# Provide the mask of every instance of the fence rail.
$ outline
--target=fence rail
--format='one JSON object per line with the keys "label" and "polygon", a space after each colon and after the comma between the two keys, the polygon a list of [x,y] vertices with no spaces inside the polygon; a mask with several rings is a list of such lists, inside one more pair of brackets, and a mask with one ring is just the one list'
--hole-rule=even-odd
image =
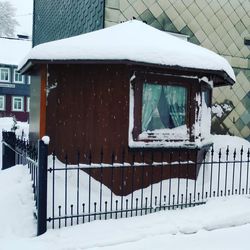
{"label": "fence rail", "polygon": [[[88,222],[95,220],[119,218],[142,215],[162,210],[191,207],[197,205],[204,204],[209,197],[215,197],[232,195],[237,194],[250,194],[249,175],[249,170],[250,154],[249,150],[231,150],[228,148],[216,150],[212,149],[204,155],[202,161],[189,161],[181,162],[181,160],[174,163],[162,162],[143,162],[143,152],[136,153],[141,155],[141,161],[129,163],[123,162],[114,162],[110,164],[91,162],[91,152],[89,156],[88,164],[81,164],[79,159],[76,165],[69,165],[66,160],[64,163],[57,160],[55,152],[49,159],[48,178],[48,226],[54,228]],[[190,169],[198,172],[197,179],[192,179],[188,178]],[[181,174],[187,177],[167,178],[172,172]],[[116,158],[114,152],[111,157]],[[137,155],[133,159],[140,159]],[[130,190],[130,192],[124,192],[125,189]]]}
{"label": "fence rail", "polygon": [[[222,149],[212,148],[203,155],[202,160],[186,159],[184,162],[181,156],[174,162],[165,161],[172,158],[164,154],[172,154],[162,150],[160,158],[154,157],[155,152],[152,150],[150,159],[145,160],[144,151],[133,152],[132,161],[126,162],[125,150],[122,150],[122,157],[117,157],[114,151],[110,157],[111,161],[107,164],[101,160],[105,158],[101,150],[100,155],[100,162],[92,162],[92,152],[84,153],[76,153],[76,165],[69,165],[67,155],[63,163],[58,160],[55,153],[48,157],[47,153],[48,147],[41,140],[35,148],[26,141],[17,139],[10,132],[3,132],[3,158],[7,166],[18,164],[27,164],[32,178],[34,195],[36,202],[38,225],[38,234],[45,232],[47,228],[58,228],[98,220],[114,219],[148,214],[156,211],[190,207],[203,204],[211,197],[234,195],[243,195],[250,194],[249,172],[250,162],[250,149],[231,149],[227,147]],[[83,165],[80,160],[83,154],[86,161]],[[15,162],[11,162],[11,155],[14,156]]]}

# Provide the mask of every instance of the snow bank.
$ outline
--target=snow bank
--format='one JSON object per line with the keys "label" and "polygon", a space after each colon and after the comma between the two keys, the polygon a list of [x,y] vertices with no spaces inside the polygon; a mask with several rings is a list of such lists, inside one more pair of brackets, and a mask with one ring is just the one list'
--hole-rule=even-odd
{"label": "snow bank", "polygon": [[[0,239],[0,243],[4,250],[15,249],[37,250],[44,249],[52,250],[67,249],[75,250],[82,249],[114,249],[118,250],[133,249],[157,249],[162,250],[170,247],[172,249],[218,249],[222,250],[227,249],[248,249],[250,226],[229,228],[227,227],[243,225],[250,222],[250,199],[246,197],[233,197],[224,199],[213,199],[205,205],[193,208],[189,208],[184,210],[166,211],[144,216],[125,219],[102,221],[97,221],[77,226],[65,228],[58,230],[50,230],[42,236],[32,239],[25,239],[10,241],[4,241]],[[221,230],[212,231],[219,228]]]}
{"label": "snow bank", "polygon": [[218,153],[219,149],[226,150],[227,146],[228,147],[232,150],[232,149],[236,149],[238,153],[239,152],[243,146],[243,148],[246,153],[249,148],[250,150],[250,142],[242,138],[236,136],[222,135],[212,135],[211,138],[214,144],[214,151]]}
{"label": "snow bank", "polygon": [[46,43],[34,47],[22,62],[20,63],[19,68],[23,68],[29,60],[129,60],[133,61],[171,66],[177,66],[200,69],[225,71],[231,79],[235,81],[235,76],[233,70],[228,62],[224,58],[209,50],[185,41],[147,25],[141,21],[133,20],[104,29],[69,38]]}
{"label": "snow bank", "polygon": [[23,57],[28,53],[32,46],[31,41],[27,40],[23,40],[11,39],[0,38],[0,46],[1,50],[0,57],[0,64],[14,65],[18,65]]}
{"label": "snow bank", "polygon": [[29,128],[29,124],[26,122],[21,122],[17,121],[16,125],[12,117],[3,117],[5,118],[0,118],[0,171],[2,168],[2,142],[1,144],[2,138],[2,130],[9,131],[11,131],[14,126],[16,126],[16,131],[15,129],[16,136],[20,137],[24,136],[23,137],[27,139],[28,138]]}
{"label": "snow bank", "polygon": [[4,170],[0,172],[0,199],[1,203],[0,210],[0,239],[4,237],[25,237],[32,236],[36,235],[36,224],[35,220],[33,216],[34,211],[34,200],[32,190],[32,184],[28,170],[28,168],[21,165],[17,165],[17,166]]}

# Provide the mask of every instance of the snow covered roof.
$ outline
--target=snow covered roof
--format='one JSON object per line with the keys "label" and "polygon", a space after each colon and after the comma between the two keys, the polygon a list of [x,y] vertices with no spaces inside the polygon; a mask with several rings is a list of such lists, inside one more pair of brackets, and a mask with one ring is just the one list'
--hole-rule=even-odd
{"label": "snow covered roof", "polygon": [[23,58],[25,57],[30,50],[32,45],[31,41],[27,40],[18,39],[0,38],[0,64],[14,65],[18,65]]}
{"label": "snow covered roof", "polygon": [[224,58],[209,50],[178,38],[150,26],[140,21],[133,20],[100,30],[73,37],[41,44],[32,49],[19,66],[22,71],[26,70],[36,61],[58,61],[81,60],[126,60],[145,63],[160,65],[217,71],[224,73],[233,81],[235,81],[235,76],[232,67]]}

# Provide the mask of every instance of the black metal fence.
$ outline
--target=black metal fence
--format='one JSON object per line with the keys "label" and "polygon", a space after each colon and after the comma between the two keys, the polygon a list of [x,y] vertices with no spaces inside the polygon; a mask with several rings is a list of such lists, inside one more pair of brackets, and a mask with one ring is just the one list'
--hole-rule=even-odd
{"label": "black metal fence", "polygon": [[[184,161],[180,158],[173,162],[157,160],[152,150],[151,161],[145,161],[144,151],[134,153],[132,162],[125,162],[125,150],[122,157],[117,157],[114,151],[110,157],[112,163],[106,164],[101,161],[97,162],[92,161],[91,152],[85,153],[76,153],[77,163],[70,166],[66,156],[64,162],[59,161],[54,153],[47,158],[47,148],[41,140],[37,152],[33,147],[35,157],[31,157],[32,153],[27,148],[27,142],[16,143],[14,148],[5,136],[3,138],[4,147],[10,148],[21,161],[20,163],[28,164],[34,184],[34,192],[38,203],[37,208],[42,215],[38,224],[43,224],[42,228],[57,228],[98,220],[114,219],[148,214],[156,211],[190,207],[205,203],[209,197],[250,194],[249,176],[250,154],[250,149],[233,149],[226,147],[221,149],[213,148],[204,154],[200,161],[188,159]],[[81,164],[81,155],[88,158],[87,164]],[[190,171],[196,174],[194,179],[190,179]],[[163,149],[161,159],[166,159],[163,154],[168,154]],[[103,152],[100,152],[100,159],[104,159]],[[118,163],[115,159],[121,159]]]}
{"label": "black metal fence", "polygon": [[[244,149],[239,150],[227,148],[221,149],[212,149],[203,155],[201,162],[188,160],[184,162],[180,160],[171,163],[160,161],[158,162],[154,161],[154,152],[152,152],[152,162],[144,162],[144,152],[137,152],[139,155],[132,157],[141,161],[131,163],[121,162],[115,162],[114,159],[119,158],[114,153],[110,156],[113,160],[111,164],[91,162],[91,151],[88,155],[88,164],[80,164],[80,154],[76,155],[78,161],[76,165],[68,165],[66,156],[64,163],[59,162],[54,154],[49,158],[48,181],[48,226],[54,228],[88,222],[93,220],[112,219],[142,215],[162,210],[166,210],[189,207],[205,203],[209,197],[215,197],[233,195],[242,195],[250,193],[249,178],[250,149]],[[197,173],[197,178],[190,180],[188,172],[192,170]],[[171,175],[174,171],[178,177],[174,178],[165,178]],[[163,149],[162,154],[167,154]],[[179,178],[181,175],[186,177]],[[126,193],[125,189],[130,190]],[[104,157],[100,154],[100,158]]]}

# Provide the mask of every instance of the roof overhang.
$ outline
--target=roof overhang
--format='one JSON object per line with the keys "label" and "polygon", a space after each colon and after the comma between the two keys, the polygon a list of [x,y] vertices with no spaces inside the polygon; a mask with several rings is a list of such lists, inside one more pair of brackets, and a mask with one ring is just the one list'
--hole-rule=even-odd
{"label": "roof overhang", "polygon": [[182,67],[178,65],[166,65],[154,64],[142,62],[137,62],[129,60],[49,60],[29,59],[18,71],[23,74],[32,74],[33,69],[38,66],[41,65],[64,64],[81,64],[85,65],[90,64],[119,64],[139,66],[151,67],[168,70],[174,71],[178,71],[179,73],[202,77],[203,76],[209,76],[213,77],[214,85],[216,87],[228,85],[233,85],[235,82],[225,71],[221,70],[200,69],[194,68]]}

